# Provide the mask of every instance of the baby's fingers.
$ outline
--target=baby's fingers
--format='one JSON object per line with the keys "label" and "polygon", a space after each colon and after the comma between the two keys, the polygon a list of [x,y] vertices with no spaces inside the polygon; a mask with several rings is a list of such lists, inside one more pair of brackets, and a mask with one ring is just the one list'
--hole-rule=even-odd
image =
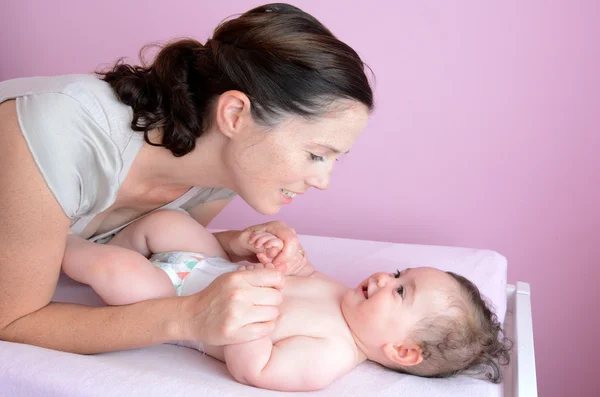
{"label": "baby's fingers", "polygon": [[255,248],[266,247],[264,248],[277,247],[283,248],[283,242],[275,237],[275,236],[268,234],[267,234],[258,238],[254,244]]}
{"label": "baby's fingers", "polygon": [[257,231],[253,232],[248,240],[248,243],[251,245],[257,246],[256,242],[262,237],[268,236],[272,236],[271,234],[263,231]]}
{"label": "baby's fingers", "polygon": [[283,250],[283,241],[273,236],[270,240],[266,241],[264,245],[266,249],[273,248],[278,248],[278,250],[279,252],[282,248]]}

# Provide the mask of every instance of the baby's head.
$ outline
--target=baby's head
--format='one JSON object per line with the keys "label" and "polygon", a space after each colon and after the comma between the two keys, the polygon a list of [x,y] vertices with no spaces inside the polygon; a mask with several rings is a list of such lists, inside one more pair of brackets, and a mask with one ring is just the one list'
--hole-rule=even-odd
{"label": "baby's head", "polygon": [[394,274],[375,273],[345,295],[342,302],[343,314],[360,348],[370,359],[395,370],[425,377],[446,377],[465,372],[486,372],[488,379],[495,383],[501,382],[500,365],[508,364],[510,343],[506,338],[496,316],[490,309],[474,284],[462,276],[432,268],[423,267],[403,270]]}

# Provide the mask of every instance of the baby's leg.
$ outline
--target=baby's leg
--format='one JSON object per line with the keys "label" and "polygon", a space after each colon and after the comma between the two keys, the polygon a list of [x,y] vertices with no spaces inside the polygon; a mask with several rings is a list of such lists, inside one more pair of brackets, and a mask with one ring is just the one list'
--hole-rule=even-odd
{"label": "baby's leg", "polygon": [[114,245],[98,244],[87,241],[75,235],[69,235],[62,265],[63,271],[74,280],[90,285],[107,305],[121,305],[133,303],[145,300],[175,296],[175,290],[169,277],[160,269],[155,267],[141,254],[132,250]]}
{"label": "baby's leg", "polygon": [[161,210],[145,216],[128,227],[112,239],[108,244],[115,245],[139,252],[147,258],[150,256],[151,266],[168,277],[177,295],[184,292],[184,280],[198,263],[202,262],[204,257],[222,257],[228,261],[228,257],[216,238],[200,224],[184,212]]}
{"label": "baby's leg", "polygon": [[150,263],[147,258],[154,253],[173,251],[185,251],[202,253],[207,256],[216,256],[227,258],[227,256],[215,237],[189,215],[175,211],[157,211],[129,225],[106,244],[97,244],[89,242],[74,235],[70,235],[67,241],[67,247],[63,261],[63,271],[74,280],[90,285],[108,305],[117,305],[128,304],[144,300],[174,296],[176,291],[172,281],[164,271]]}
{"label": "baby's leg", "polygon": [[216,238],[194,219],[186,213],[168,210],[160,210],[146,216],[132,224],[114,237],[108,244],[131,249],[138,252],[147,258],[153,254],[172,251],[182,251],[198,253],[211,257],[221,257],[229,260],[227,255]]}

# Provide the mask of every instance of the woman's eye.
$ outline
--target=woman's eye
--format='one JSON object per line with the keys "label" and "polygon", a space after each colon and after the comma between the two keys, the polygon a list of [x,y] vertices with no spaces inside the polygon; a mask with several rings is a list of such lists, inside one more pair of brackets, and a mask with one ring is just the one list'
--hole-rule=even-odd
{"label": "woman's eye", "polygon": [[398,294],[402,297],[404,297],[404,288],[405,287],[401,286],[397,289]]}
{"label": "woman's eye", "polygon": [[312,153],[310,153],[310,156],[311,160],[321,162],[325,161],[325,158],[322,156],[318,156]]}

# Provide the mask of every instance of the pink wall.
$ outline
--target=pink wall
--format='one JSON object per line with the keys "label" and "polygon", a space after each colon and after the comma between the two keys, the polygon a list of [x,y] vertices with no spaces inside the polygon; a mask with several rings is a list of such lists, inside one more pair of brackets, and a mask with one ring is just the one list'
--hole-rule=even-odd
{"label": "pink wall", "polygon": [[[472,2],[468,5],[437,1],[395,2],[372,0],[362,5],[339,0],[294,2],[324,21],[333,31],[356,48],[377,73],[377,112],[349,156],[338,165],[330,191],[310,193],[278,214],[301,233],[428,244],[453,245],[494,249],[509,257],[509,281],[525,280],[532,286],[540,396],[563,396],[576,389],[579,396],[599,395],[594,370],[600,351],[597,341],[600,270],[600,185],[598,153],[600,149],[600,23],[600,1],[541,2],[537,1]],[[135,56],[139,47],[148,42],[189,34],[203,40],[221,18],[261,3],[256,1],[220,1],[209,7],[196,0],[149,2],[142,0],[90,2],[76,0],[48,1],[23,0],[3,3],[0,9],[0,22],[6,34],[0,42],[0,80],[20,76],[90,71],[123,55]],[[214,221],[213,227],[238,227],[267,220],[253,213],[239,199]]]}

